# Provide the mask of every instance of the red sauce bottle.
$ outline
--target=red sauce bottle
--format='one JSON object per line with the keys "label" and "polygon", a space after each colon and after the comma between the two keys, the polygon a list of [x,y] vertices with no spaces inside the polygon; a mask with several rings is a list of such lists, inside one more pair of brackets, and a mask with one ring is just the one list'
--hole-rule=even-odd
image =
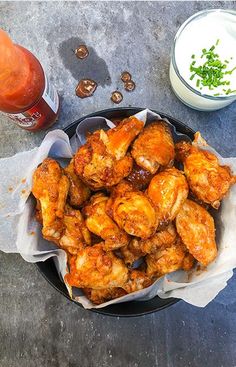
{"label": "red sauce bottle", "polygon": [[6,33],[0,29],[0,111],[4,112],[17,125],[24,129],[31,131],[35,131],[47,128],[53,124],[57,118],[59,110],[59,98],[56,90],[49,82],[40,63],[34,55],[24,48],[13,43]]}

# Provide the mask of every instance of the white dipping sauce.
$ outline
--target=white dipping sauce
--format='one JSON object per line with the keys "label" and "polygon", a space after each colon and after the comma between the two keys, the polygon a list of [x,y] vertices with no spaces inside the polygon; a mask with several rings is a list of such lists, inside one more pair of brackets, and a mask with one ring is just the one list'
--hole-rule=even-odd
{"label": "white dipping sauce", "polygon": [[[191,81],[190,77],[194,73],[190,71],[190,65],[192,61],[196,61],[195,66],[202,65],[206,58],[201,59],[202,49],[209,50],[211,46],[215,46],[214,53],[218,54],[221,62],[228,60],[227,67],[224,71],[232,70],[236,65],[236,12],[232,11],[216,10],[206,10],[196,14],[184,23],[179,30],[176,36],[175,45],[172,56],[170,68],[170,79],[172,87],[176,95],[186,104],[193,108],[209,111],[222,108],[236,100],[236,92],[226,95],[225,89],[236,90],[236,70],[230,74],[225,75],[223,80],[231,81],[229,85],[214,87],[212,91],[208,87],[200,85],[196,85],[198,79],[202,79],[196,75]],[[220,94],[217,98],[214,94]],[[191,56],[195,55],[194,60]]]}

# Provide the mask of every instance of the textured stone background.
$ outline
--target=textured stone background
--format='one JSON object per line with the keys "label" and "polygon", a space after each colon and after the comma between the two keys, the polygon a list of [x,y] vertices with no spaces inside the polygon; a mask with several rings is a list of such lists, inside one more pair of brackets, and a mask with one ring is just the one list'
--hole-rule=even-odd
{"label": "textured stone background", "polygon": [[[63,127],[79,117],[104,108],[112,107],[109,94],[120,85],[119,76],[124,69],[130,70],[138,86],[133,93],[125,93],[121,106],[140,106],[153,108],[179,118],[195,130],[199,129],[207,140],[224,156],[236,155],[236,103],[220,111],[209,113],[198,112],[190,109],[177,100],[170,89],[168,71],[170,50],[174,35],[181,23],[194,13],[204,8],[236,8],[236,2],[207,2],[0,2],[0,27],[8,31],[14,40],[32,51],[38,57],[61,96],[62,106],[58,124],[53,127]],[[139,318],[127,319],[105,317],[84,310],[71,303],[52,288],[40,275],[34,265],[26,263],[17,255],[0,253],[0,367],[73,367],[77,366],[90,367],[96,366],[101,367],[144,367],[162,366],[175,367],[195,366],[236,367],[236,334],[235,330],[236,316],[236,292],[235,277],[231,279],[227,288],[203,310],[181,302],[170,308],[154,314]],[[33,134],[17,128],[0,115],[0,156],[4,157],[40,144],[45,132]],[[78,78],[86,73],[94,77],[100,84],[93,98],[81,100],[75,96],[74,91]],[[84,63],[79,65],[72,52],[74,45],[82,41],[93,48],[89,68]]]}

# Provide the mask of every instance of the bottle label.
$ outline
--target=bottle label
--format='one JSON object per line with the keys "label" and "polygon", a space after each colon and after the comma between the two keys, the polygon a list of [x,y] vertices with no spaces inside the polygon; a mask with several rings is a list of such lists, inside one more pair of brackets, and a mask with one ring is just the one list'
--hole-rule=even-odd
{"label": "bottle label", "polygon": [[45,87],[44,92],[42,97],[54,112],[55,113],[57,113],[59,105],[59,98],[56,90],[53,86],[48,80],[47,76],[45,74]]}
{"label": "bottle label", "polygon": [[21,113],[13,114],[5,114],[10,118],[11,118],[16,125],[25,129],[30,130],[37,130],[41,128],[47,127],[47,118],[53,119],[54,115],[56,115],[59,107],[59,98],[56,90],[45,75],[45,86],[43,94],[39,101],[32,107],[28,110]]}

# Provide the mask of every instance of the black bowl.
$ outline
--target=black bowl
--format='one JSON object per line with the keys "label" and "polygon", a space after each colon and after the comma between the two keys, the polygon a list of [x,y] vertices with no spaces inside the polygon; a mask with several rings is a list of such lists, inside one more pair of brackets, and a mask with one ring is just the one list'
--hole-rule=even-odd
{"label": "black bowl", "polygon": [[[91,309],[91,311],[106,315],[113,316],[127,317],[134,316],[140,316],[160,310],[170,306],[179,301],[178,299],[170,298],[166,299],[162,299],[157,296],[152,299],[147,301],[134,301],[111,305],[101,309]],[[118,108],[120,107],[99,111],[83,117],[77,120],[65,128],[64,130],[70,138],[74,135],[77,125],[83,120],[88,117],[101,116],[109,119],[124,118],[136,114],[145,108],[128,107],[126,108]],[[67,298],[71,301],[64,283],[60,279],[57,272],[53,259],[51,258],[43,262],[38,262],[36,264],[40,272],[51,285]],[[192,140],[194,136],[194,131],[178,120],[161,112],[160,112],[154,110],[152,111],[167,119],[175,126],[177,131],[188,136]],[[79,303],[75,303],[79,306],[82,307]]]}

